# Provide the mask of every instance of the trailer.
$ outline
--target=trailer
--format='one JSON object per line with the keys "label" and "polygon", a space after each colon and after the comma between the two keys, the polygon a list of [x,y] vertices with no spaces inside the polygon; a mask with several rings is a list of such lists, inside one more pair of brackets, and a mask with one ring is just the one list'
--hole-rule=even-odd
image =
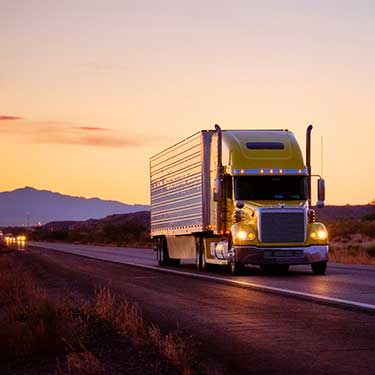
{"label": "trailer", "polygon": [[[151,222],[151,235],[156,241],[157,258],[161,266],[180,264],[181,259],[195,259],[198,270],[204,270],[213,265],[228,266],[231,274],[240,274],[247,264],[258,265],[265,271],[287,271],[290,265],[310,264],[315,274],[325,274],[328,258],[328,234],[324,224],[315,221],[315,211],[311,206],[311,157],[310,144],[312,125],[307,128],[306,149],[306,163],[304,162],[301,150],[292,132],[288,130],[223,130],[217,124],[214,129],[200,131],[150,158]],[[317,207],[324,207],[325,191],[325,182],[319,175]]]}

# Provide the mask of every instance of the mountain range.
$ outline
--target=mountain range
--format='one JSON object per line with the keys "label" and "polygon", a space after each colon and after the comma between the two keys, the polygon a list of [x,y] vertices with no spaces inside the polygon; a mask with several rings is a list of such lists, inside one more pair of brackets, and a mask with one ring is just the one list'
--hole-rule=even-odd
{"label": "mountain range", "polygon": [[61,221],[69,220],[76,221],[101,218],[109,215],[130,213],[140,211],[149,210],[149,206],[145,205],[133,205],[111,200],[104,200],[97,198],[86,198],[66,195],[45,190],[39,190],[28,186],[16,190],[0,193],[0,226],[15,226],[43,224],[56,220]]}

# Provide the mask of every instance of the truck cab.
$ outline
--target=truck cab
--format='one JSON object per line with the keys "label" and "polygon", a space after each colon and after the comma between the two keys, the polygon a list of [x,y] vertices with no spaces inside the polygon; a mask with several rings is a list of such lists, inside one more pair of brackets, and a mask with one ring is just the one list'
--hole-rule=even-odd
{"label": "truck cab", "polygon": [[[304,264],[311,264],[314,273],[319,274],[325,273],[328,256],[328,234],[324,225],[315,221],[315,212],[311,207],[311,177],[309,165],[305,164],[298,142],[290,130],[219,130],[212,138],[210,175],[214,188],[212,193],[211,220],[214,224],[212,229],[215,234],[224,238],[215,245],[226,250],[226,254],[222,253],[222,258],[226,258],[233,273],[240,273],[245,264],[259,265],[264,271],[277,270],[287,270],[289,265]],[[320,198],[319,207],[324,203],[324,180],[319,180],[318,187]],[[221,150],[217,145],[221,142]],[[206,253],[209,258],[211,253]]]}

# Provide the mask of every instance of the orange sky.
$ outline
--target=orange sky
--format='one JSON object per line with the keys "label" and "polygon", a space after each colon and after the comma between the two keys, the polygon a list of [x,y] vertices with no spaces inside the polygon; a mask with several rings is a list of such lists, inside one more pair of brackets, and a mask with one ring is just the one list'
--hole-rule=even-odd
{"label": "orange sky", "polygon": [[294,130],[303,147],[306,124],[313,123],[313,171],[320,174],[320,138],[324,136],[324,176],[327,181],[327,204],[367,203],[375,197],[375,129],[374,125],[375,79],[375,3],[371,1],[149,1],[15,1],[2,2],[0,44],[0,141],[2,160],[0,192],[27,185],[69,194],[120,200],[129,203],[148,203],[148,156],[200,129],[211,128],[217,122],[224,128],[286,128]]}

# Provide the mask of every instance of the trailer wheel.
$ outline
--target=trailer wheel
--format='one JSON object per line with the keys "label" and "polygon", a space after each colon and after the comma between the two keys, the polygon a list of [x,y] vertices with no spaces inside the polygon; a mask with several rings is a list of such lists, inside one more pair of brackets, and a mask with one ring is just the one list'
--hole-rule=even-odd
{"label": "trailer wheel", "polygon": [[161,237],[159,240],[158,245],[158,262],[160,266],[176,266],[180,265],[180,259],[174,259],[169,257],[168,251],[167,242],[165,237]]}
{"label": "trailer wheel", "polygon": [[196,269],[199,271],[205,271],[207,266],[206,263],[204,248],[204,242],[203,237],[199,236],[197,236],[195,237],[196,251]]}
{"label": "trailer wheel", "polygon": [[311,266],[312,270],[315,275],[323,275],[326,273],[327,265],[327,261],[324,261],[320,262],[312,263]]}

